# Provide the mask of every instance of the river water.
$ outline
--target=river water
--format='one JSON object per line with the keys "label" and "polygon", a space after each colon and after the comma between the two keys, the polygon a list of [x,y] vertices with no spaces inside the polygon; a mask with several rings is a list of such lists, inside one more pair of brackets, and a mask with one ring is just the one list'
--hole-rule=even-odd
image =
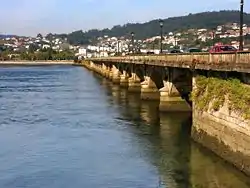
{"label": "river water", "polygon": [[139,94],[131,94],[106,80],[81,67],[65,66],[51,66],[43,67],[0,67],[0,187],[7,188],[136,188],[159,188],[163,187],[170,188],[198,188],[202,187],[215,188],[223,187],[238,188],[250,187],[250,180],[241,173],[207,150],[194,143],[190,138],[191,119],[189,114],[182,114],[178,113],[166,114],[159,113],[157,102],[141,102]]}

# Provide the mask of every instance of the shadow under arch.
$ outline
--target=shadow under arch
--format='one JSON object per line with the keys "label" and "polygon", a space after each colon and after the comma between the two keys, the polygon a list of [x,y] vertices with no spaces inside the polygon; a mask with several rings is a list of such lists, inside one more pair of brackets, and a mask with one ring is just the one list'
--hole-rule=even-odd
{"label": "shadow under arch", "polygon": [[123,65],[122,66],[122,71],[125,70],[123,71],[127,71],[126,72],[130,78],[132,75],[132,69],[130,64],[125,64]]}
{"label": "shadow under arch", "polygon": [[112,69],[112,64],[111,63],[107,63],[106,66],[107,68]]}
{"label": "shadow under arch", "polygon": [[134,72],[138,77],[140,80],[140,82],[143,82],[145,80],[144,77],[145,76],[143,68],[140,66],[136,66],[135,64],[133,71],[134,69]]}
{"label": "shadow under arch", "polygon": [[[186,100],[187,103],[191,106],[192,106],[192,102],[190,96],[191,93],[193,88],[192,87],[192,82],[193,74],[191,70],[189,70],[185,69],[184,71],[180,69],[176,69],[178,72],[179,70],[180,75],[173,80],[172,81],[174,85],[179,92],[182,98]],[[181,70],[181,74],[180,72]]]}
{"label": "shadow under arch", "polygon": [[150,77],[155,84],[158,89],[160,89],[164,87],[163,79],[161,74],[158,70],[154,69],[153,69],[150,75]]}

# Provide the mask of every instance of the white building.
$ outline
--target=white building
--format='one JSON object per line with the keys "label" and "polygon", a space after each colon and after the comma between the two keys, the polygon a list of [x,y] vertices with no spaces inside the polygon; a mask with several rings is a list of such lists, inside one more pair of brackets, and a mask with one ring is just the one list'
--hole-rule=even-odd
{"label": "white building", "polygon": [[45,44],[41,47],[44,49],[46,49],[50,48],[50,45]]}
{"label": "white building", "polygon": [[232,29],[237,30],[238,28],[237,23],[233,23],[232,25]]}
{"label": "white building", "polygon": [[87,49],[83,48],[79,48],[78,54],[82,56],[86,56],[87,52]]}
{"label": "white building", "polygon": [[87,49],[93,51],[98,51],[99,49],[99,47],[97,46],[88,45]]}
{"label": "white building", "polygon": [[222,26],[217,26],[217,31],[221,32],[223,28]]}

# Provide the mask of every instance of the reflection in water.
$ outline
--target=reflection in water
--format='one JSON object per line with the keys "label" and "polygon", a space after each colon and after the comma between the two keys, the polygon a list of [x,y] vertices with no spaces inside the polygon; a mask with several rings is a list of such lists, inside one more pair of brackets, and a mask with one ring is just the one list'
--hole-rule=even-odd
{"label": "reflection in water", "polygon": [[230,187],[235,188],[239,187],[242,188],[246,188],[250,187],[250,183],[248,178],[246,177],[240,172],[232,166],[224,161],[223,161],[218,157],[214,155],[209,151],[196,145],[197,144],[192,144],[191,149],[190,165],[191,169],[191,177],[192,185],[203,187],[213,188],[216,187]]}
{"label": "reflection in water", "polygon": [[[185,113],[160,113],[158,110],[159,102],[141,101],[140,98],[140,94],[134,93],[128,93],[128,91],[116,85],[113,85],[108,81],[99,77],[102,86],[106,91],[108,97],[109,95],[108,101],[114,105],[118,109],[124,120],[131,122],[129,129],[134,135],[135,142],[133,142],[138,148],[142,156],[156,168],[159,174],[159,182],[157,187],[168,187],[173,188],[178,187],[192,187],[221,188],[228,187],[243,188],[250,187],[249,180],[248,178],[218,157],[213,154],[209,151],[199,146],[190,139],[191,123],[192,123],[191,114]],[[140,137],[140,141],[136,139]]]}

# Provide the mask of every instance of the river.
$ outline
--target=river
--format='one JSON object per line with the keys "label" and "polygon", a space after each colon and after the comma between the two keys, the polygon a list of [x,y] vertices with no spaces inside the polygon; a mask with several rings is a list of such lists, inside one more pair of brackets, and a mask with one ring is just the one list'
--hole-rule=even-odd
{"label": "river", "polygon": [[131,94],[97,75],[83,68],[64,65],[66,66],[0,67],[0,187],[9,188],[112,188],[196,188],[204,187],[213,188],[243,188],[250,187],[250,180],[241,173],[212,153],[193,142],[190,138],[191,119],[189,114],[172,113],[168,114],[158,113],[158,102],[142,102],[138,94]]}

